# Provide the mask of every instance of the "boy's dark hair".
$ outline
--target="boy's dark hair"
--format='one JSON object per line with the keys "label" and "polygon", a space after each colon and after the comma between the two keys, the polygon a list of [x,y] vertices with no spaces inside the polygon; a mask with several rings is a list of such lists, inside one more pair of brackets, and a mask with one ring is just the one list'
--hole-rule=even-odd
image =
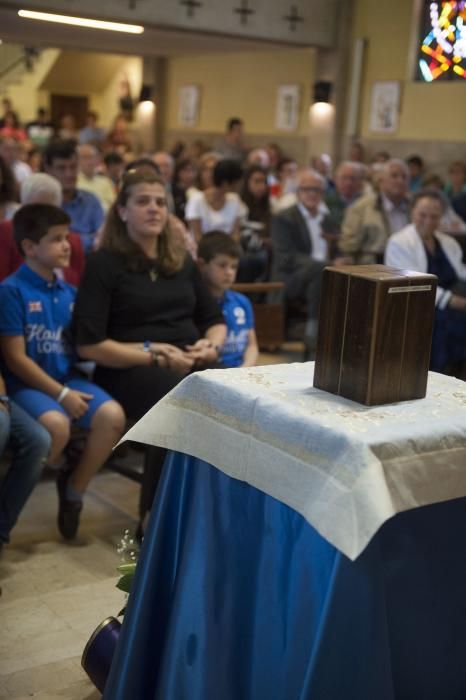
{"label": "boy's dark hair", "polygon": [[58,158],[67,160],[76,155],[77,142],[72,139],[58,139],[50,142],[45,149],[43,155],[44,165],[49,166],[53,166],[53,161]]}
{"label": "boy's dark hair", "polygon": [[239,259],[241,255],[241,250],[238,244],[227,234],[222,231],[212,231],[203,235],[198,246],[198,258],[202,259],[207,263],[209,262],[218,255],[225,255],[235,259]]}
{"label": "boy's dark hair", "polygon": [[47,234],[51,227],[61,225],[69,225],[71,220],[67,213],[58,207],[48,204],[28,204],[19,208],[15,214],[12,221],[14,238],[19,251],[23,256],[22,242],[27,239],[37,243]]}
{"label": "boy's dark hair", "polygon": [[238,161],[227,159],[223,159],[216,164],[213,171],[213,182],[216,187],[219,187],[225,183],[230,185],[241,180],[244,171]]}
{"label": "boy's dark hair", "polygon": [[243,126],[244,122],[240,118],[236,117],[232,117],[234,118],[230,118],[227,122],[227,131],[229,132],[233,130],[236,126]]}

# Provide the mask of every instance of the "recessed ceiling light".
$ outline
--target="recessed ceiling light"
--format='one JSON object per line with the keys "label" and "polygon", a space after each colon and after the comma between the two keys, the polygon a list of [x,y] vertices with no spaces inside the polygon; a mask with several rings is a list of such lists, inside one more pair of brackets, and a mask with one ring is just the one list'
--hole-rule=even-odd
{"label": "recessed ceiling light", "polygon": [[89,28],[123,32],[135,34],[140,34],[144,32],[144,27],[139,25],[135,25],[85,18],[25,10],[19,10],[18,15],[23,18],[45,21],[49,22]]}

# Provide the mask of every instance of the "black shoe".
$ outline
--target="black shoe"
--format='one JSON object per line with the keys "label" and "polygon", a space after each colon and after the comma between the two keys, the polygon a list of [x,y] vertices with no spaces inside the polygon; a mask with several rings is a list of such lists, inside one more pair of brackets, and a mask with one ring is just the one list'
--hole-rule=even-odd
{"label": "black shoe", "polygon": [[71,501],[66,499],[66,490],[68,480],[72,472],[69,470],[60,470],[56,480],[59,502],[59,506],[57,523],[59,531],[64,538],[70,540],[75,538],[79,527],[80,515],[83,505],[81,501]]}

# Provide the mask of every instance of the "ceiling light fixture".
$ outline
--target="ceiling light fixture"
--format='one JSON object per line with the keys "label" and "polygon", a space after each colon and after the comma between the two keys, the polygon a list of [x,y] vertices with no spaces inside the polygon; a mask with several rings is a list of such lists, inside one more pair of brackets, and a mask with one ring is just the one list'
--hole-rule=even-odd
{"label": "ceiling light fixture", "polygon": [[144,32],[144,27],[139,25],[135,25],[85,18],[25,10],[22,9],[18,11],[18,15],[23,18],[45,21],[56,23],[89,28],[123,32],[135,34],[140,34]]}

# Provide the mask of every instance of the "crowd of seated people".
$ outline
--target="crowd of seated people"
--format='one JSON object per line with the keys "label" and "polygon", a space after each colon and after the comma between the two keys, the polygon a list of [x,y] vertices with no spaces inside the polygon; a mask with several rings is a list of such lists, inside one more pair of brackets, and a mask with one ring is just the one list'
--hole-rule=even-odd
{"label": "crowd of seated people", "polygon": [[[5,542],[38,476],[43,458],[61,465],[58,482],[60,533],[72,539],[78,530],[83,498],[90,479],[104,462],[127,420],[136,420],[188,373],[207,367],[246,366],[256,363],[258,354],[251,304],[242,296],[229,290],[236,276],[241,282],[282,281],[286,310],[299,301],[306,314],[304,341],[306,358],[312,358],[316,344],[322,270],[327,264],[385,263],[435,273],[440,280],[431,366],[438,371],[458,374],[466,361],[466,272],[459,243],[453,238],[466,232],[466,165],[458,160],[450,165],[446,182],[416,155],[403,161],[381,151],[367,164],[361,144],[353,144],[348,159],[336,164],[324,153],[308,164],[299,163],[276,144],[247,149],[241,119],[231,119],[220,143],[177,143],[171,152],[135,153],[126,119],[120,115],[107,133],[92,112],[81,130],[69,119],[54,129],[41,109],[35,121],[22,126],[10,103],[0,123],[0,347],[2,355],[0,386],[0,451],[10,438],[14,447],[10,470],[0,486],[0,546]],[[164,451],[154,449],[147,452],[140,506],[141,528],[151,505]],[[73,422],[89,430],[88,444],[79,462],[70,463],[66,450]],[[94,366],[92,381],[79,375],[79,359]],[[21,456],[35,442],[27,467]],[[19,487],[18,475],[28,469]],[[106,436],[99,444],[96,431]]]}

